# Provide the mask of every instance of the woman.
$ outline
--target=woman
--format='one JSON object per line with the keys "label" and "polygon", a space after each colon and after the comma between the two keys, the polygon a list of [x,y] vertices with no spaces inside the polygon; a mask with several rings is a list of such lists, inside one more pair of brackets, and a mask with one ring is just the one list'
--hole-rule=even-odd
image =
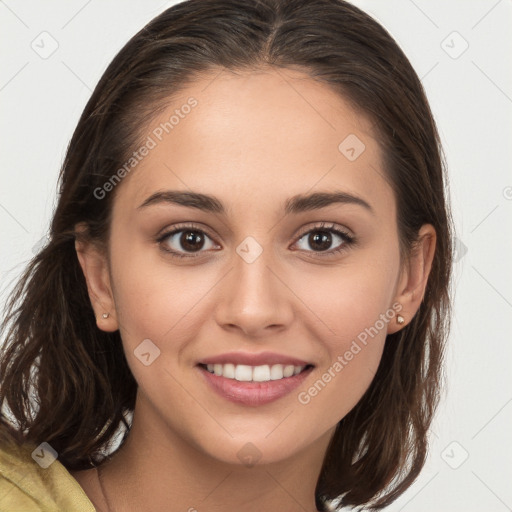
{"label": "woman", "polygon": [[[136,510],[329,510],[350,504],[384,509],[410,486],[425,463],[428,430],[437,405],[444,343],[449,330],[452,227],[437,129],[419,79],[391,35],[361,10],[341,0],[188,0],[166,10],[131,39],[105,71],[79,121],[62,167],[59,202],[53,217],[49,242],[34,258],[11,299],[3,328],[5,339],[1,361],[0,400],[18,423],[16,427],[3,418],[0,508],[40,506],[37,510],[131,511]],[[36,394],[37,410],[30,415],[30,393]],[[125,429],[118,447],[112,444]]]}

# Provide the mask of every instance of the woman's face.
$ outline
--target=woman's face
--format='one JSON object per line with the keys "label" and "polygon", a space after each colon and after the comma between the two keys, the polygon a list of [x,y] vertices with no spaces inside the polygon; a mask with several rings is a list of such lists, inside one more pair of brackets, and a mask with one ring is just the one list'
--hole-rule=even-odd
{"label": "woman's face", "polygon": [[[384,176],[382,156],[370,122],[329,89],[298,72],[281,69],[277,71],[203,75],[181,93],[144,133],[146,150],[137,151],[126,175],[116,189],[109,246],[110,284],[114,301],[110,322],[120,329],[127,360],[139,387],[136,412],[142,425],[146,418],[157,417],[162,428],[216,459],[239,464],[246,453],[262,463],[282,460],[331,435],[337,423],[355,406],[371,383],[379,363],[387,333],[396,331],[395,304],[400,268],[395,198]],[[302,374],[296,387],[270,400],[268,392],[249,391],[245,400],[228,386],[225,395],[212,389],[210,379],[227,386],[237,381],[228,377],[211,375],[198,364],[230,352],[226,360],[236,364],[239,354],[260,354],[266,352],[303,361],[315,367]],[[215,202],[190,201],[188,206],[173,202],[171,192],[211,195]],[[344,201],[307,201],[308,195],[337,192]],[[277,368],[267,387],[283,391]],[[268,354],[253,367],[274,363]],[[258,369],[258,376],[268,380],[267,369]],[[186,231],[163,237],[176,227]],[[243,382],[238,386],[260,386]]]}

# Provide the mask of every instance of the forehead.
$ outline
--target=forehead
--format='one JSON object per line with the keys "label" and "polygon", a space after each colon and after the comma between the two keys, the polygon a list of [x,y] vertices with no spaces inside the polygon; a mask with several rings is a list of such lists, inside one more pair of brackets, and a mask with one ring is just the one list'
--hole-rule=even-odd
{"label": "forehead", "polygon": [[191,190],[220,197],[229,212],[237,205],[264,210],[282,208],[284,200],[293,195],[329,189],[344,190],[389,208],[393,207],[392,191],[385,178],[380,149],[369,118],[352,108],[348,102],[327,86],[298,71],[280,69],[234,73],[224,70],[199,76],[173,99],[172,104],[157,116],[143,135],[153,146],[122,184],[119,201],[131,212],[154,192],[161,190]]}

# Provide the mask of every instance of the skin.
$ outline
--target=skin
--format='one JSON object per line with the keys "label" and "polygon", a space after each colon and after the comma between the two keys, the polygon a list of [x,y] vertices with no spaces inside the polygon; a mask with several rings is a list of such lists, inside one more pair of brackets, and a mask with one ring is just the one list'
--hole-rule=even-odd
{"label": "skin", "polygon": [[[101,470],[105,488],[112,510],[222,511],[315,510],[314,491],[327,447],[338,422],[354,407],[370,384],[378,366],[387,335],[405,326],[417,311],[423,297],[435,248],[435,231],[431,225],[422,226],[420,243],[408,263],[401,266],[396,219],[396,202],[382,165],[382,154],[369,120],[331,90],[298,71],[261,69],[248,72],[203,75],[184,90],[153,123],[145,135],[193,96],[199,103],[116,188],[108,255],[91,243],[76,242],[77,253],[86,279],[99,330],[120,330],[127,361],[139,386],[132,430],[124,446]],[[195,365],[201,358],[234,350],[259,352],[267,350],[298,357],[316,365],[301,388],[267,405],[253,407],[232,403],[210,391]],[[350,347],[353,340],[396,303],[402,304],[403,326],[392,320],[306,405],[297,400],[298,391],[309,389]],[[152,193],[169,189],[213,194],[226,206],[227,214],[222,216],[168,203],[137,209]],[[368,201],[374,213],[356,204],[334,204],[320,210],[284,215],[283,202],[296,194],[342,190]],[[163,245],[189,255],[180,242],[181,233],[159,244],[156,239],[163,229],[190,221],[205,229],[207,236],[198,258],[174,258],[161,249]],[[334,233],[324,252],[315,247],[307,233],[325,220],[355,236],[357,243],[337,254],[325,255],[345,242]],[[94,503],[107,511],[94,469],[72,473]],[[355,161],[349,161],[337,147],[350,134],[355,134],[367,147]],[[139,343],[148,338],[160,348],[160,356],[147,367],[133,354]],[[254,238],[264,251],[253,263],[247,263],[235,250],[248,235]],[[236,453],[251,442],[262,456],[254,467],[245,466]]]}

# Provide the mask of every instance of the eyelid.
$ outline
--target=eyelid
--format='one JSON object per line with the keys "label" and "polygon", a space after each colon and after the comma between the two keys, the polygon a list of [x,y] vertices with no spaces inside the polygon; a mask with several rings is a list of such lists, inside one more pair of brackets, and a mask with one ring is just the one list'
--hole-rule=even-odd
{"label": "eyelid", "polygon": [[341,233],[350,239],[355,239],[355,235],[351,234],[351,230],[344,227],[333,222],[320,221],[316,223],[313,226],[309,226],[300,231],[298,235],[295,236],[299,239],[310,232],[315,230],[319,230],[324,229],[328,231],[330,230],[337,231]]}
{"label": "eyelid", "polygon": [[215,239],[215,235],[213,235],[209,229],[204,225],[193,222],[184,222],[176,224],[171,227],[167,227],[160,230],[156,236],[156,240],[164,239],[179,231],[182,231],[188,229],[203,232],[209,236],[210,238]]}

